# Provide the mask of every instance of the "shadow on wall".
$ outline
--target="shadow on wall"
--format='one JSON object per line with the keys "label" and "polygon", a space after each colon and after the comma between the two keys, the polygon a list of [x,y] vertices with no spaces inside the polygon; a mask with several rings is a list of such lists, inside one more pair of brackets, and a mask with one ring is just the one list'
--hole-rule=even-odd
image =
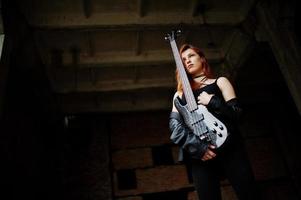
{"label": "shadow on wall", "polygon": [[298,199],[300,192],[300,170],[301,162],[298,148],[301,137],[301,131],[297,125],[301,123],[301,119],[295,104],[289,91],[283,76],[268,43],[260,42],[256,46],[249,60],[247,60],[238,73],[236,81],[237,93],[243,105],[244,111],[243,122],[241,130],[245,137],[246,143],[256,178],[260,184],[266,199]]}

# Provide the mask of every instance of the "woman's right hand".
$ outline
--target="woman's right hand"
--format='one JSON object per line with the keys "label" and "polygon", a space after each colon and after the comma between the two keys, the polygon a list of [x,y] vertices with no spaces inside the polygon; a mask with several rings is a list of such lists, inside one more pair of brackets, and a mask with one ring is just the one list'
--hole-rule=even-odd
{"label": "woman's right hand", "polygon": [[209,94],[205,91],[201,92],[197,99],[198,99],[198,103],[206,106],[214,95],[213,94]]}
{"label": "woman's right hand", "polygon": [[205,161],[213,159],[215,156],[216,158],[216,153],[214,153],[213,149],[215,149],[215,146],[213,145],[209,145],[209,146],[205,153],[201,159],[203,161]]}

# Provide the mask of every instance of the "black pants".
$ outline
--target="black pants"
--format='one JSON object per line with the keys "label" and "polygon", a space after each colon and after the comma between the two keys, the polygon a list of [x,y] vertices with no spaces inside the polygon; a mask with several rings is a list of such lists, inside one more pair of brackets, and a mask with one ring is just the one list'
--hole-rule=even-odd
{"label": "black pants", "polygon": [[252,170],[244,147],[241,142],[233,141],[225,147],[217,150],[217,155],[214,159],[207,161],[195,160],[191,160],[189,165],[190,167],[194,185],[197,192],[200,200],[221,200],[220,180],[224,178],[228,179],[236,193],[239,200],[259,200],[260,196],[256,187],[254,178]]}

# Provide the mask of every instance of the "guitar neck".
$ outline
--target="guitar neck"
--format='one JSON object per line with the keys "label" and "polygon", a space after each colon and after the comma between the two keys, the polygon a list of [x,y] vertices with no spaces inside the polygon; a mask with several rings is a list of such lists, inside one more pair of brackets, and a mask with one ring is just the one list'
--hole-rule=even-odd
{"label": "guitar neck", "polygon": [[192,111],[197,109],[198,107],[196,101],[194,97],[190,83],[186,73],[186,71],[179,53],[176,42],[175,40],[171,40],[170,43],[175,61],[176,62],[176,66],[180,76],[181,81],[183,86],[183,90],[186,100],[189,111]]}

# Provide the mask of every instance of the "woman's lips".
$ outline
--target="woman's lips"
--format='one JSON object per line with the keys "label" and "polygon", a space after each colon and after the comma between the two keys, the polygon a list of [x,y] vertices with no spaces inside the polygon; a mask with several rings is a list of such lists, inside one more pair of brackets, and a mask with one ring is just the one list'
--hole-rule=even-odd
{"label": "woman's lips", "polygon": [[192,64],[190,64],[186,67],[189,69],[194,65]]}

